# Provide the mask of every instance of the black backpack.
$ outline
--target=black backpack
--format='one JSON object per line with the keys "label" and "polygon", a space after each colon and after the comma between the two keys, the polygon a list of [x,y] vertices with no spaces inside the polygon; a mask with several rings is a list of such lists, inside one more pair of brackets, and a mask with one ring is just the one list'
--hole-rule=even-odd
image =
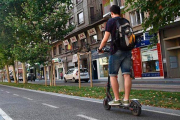
{"label": "black backpack", "polygon": [[133,33],[133,30],[131,26],[130,25],[129,21],[127,19],[118,17],[117,19],[116,17],[116,34],[114,42],[115,44],[118,48],[119,49],[125,51],[132,50],[135,46],[136,43],[135,36]]}

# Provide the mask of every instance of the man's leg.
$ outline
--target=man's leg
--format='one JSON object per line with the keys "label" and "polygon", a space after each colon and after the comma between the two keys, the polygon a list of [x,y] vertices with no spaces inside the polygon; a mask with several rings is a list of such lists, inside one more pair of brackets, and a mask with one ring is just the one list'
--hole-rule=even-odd
{"label": "man's leg", "polygon": [[111,85],[112,87],[115,98],[115,100],[119,100],[119,83],[118,85],[117,77],[115,76],[110,76]]}
{"label": "man's leg", "polygon": [[124,81],[125,93],[124,100],[129,100],[130,90],[131,92],[132,81],[129,74],[124,74]]}

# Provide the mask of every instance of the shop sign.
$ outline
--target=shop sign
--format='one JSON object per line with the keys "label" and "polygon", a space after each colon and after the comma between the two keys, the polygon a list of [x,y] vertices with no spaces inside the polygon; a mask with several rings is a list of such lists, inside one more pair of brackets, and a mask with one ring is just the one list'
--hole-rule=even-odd
{"label": "shop sign", "polygon": [[150,35],[149,32],[144,32],[146,33],[143,33],[144,40],[150,40],[153,36],[154,35]]}
{"label": "shop sign", "polygon": [[78,61],[78,57],[76,53],[75,55],[74,53],[72,61],[73,63]]}
{"label": "shop sign", "polygon": [[95,35],[96,33],[96,32],[95,28],[93,28],[89,30],[88,31],[89,36]]}
{"label": "shop sign", "polygon": [[63,64],[61,62],[58,66],[58,68],[63,68]]}
{"label": "shop sign", "polygon": [[143,35],[143,36],[136,38],[137,42],[136,47],[138,47],[147,46],[151,44],[150,40],[153,36],[154,35],[149,35],[148,31],[147,33],[146,31]]}
{"label": "shop sign", "polygon": [[141,57],[140,48],[136,48],[132,50],[132,54],[133,64],[133,69],[135,78],[141,77],[142,71],[141,61]]}
{"label": "shop sign", "polygon": [[157,43],[157,48],[158,54],[159,66],[160,72],[160,76],[164,76],[164,72],[162,71],[164,71],[163,68],[162,54],[161,49],[160,43]]}
{"label": "shop sign", "polygon": [[142,73],[142,77],[159,77],[160,75],[160,73]]}
{"label": "shop sign", "polygon": [[55,58],[51,60],[56,63],[59,62],[59,63],[63,61],[59,58]]}
{"label": "shop sign", "polygon": [[81,40],[86,38],[86,36],[84,32],[80,34],[78,34],[79,39]]}
{"label": "shop sign", "polygon": [[99,28],[101,32],[104,31],[105,31],[105,26],[106,25],[103,24],[99,25]]}
{"label": "shop sign", "polygon": [[69,44],[68,40],[65,40],[63,41],[64,45],[65,46]]}
{"label": "shop sign", "polygon": [[77,41],[77,40],[75,36],[74,36],[70,38],[72,44],[73,43]]}

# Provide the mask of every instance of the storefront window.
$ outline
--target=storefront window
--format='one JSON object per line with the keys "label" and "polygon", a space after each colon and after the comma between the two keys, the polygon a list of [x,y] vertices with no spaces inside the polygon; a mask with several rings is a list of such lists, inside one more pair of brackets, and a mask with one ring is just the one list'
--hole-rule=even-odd
{"label": "storefront window", "polygon": [[100,77],[108,77],[108,58],[106,57],[102,57],[104,58],[99,58],[99,71]]}
{"label": "storefront window", "polygon": [[79,43],[75,42],[73,44],[72,42],[73,48],[73,49],[77,49],[78,47],[77,43],[78,44]]}
{"label": "storefront window", "polygon": [[142,59],[142,63],[143,73],[158,72],[160,71],[159,67],[159,63],[158,56],[157,48],[155,45],[154,47],[150,49],[146,48],[142,48],[141,51]]}
{"label": "storefront window", "polygon": [[97,35],[93,35],[91,38],[91,42],[92,44],[97,42]]}
{"label": "storefront window", "polygon": [[81,40],[81,46],[84,47],[86,46],[86,39],[82,39],[84,40]]}

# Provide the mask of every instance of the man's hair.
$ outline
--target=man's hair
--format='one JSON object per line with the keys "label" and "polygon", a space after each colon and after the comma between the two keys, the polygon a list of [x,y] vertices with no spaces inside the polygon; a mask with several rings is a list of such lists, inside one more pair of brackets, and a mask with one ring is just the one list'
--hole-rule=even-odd
{"label": "man's hair", "polygon": [[112,13],[120,15],[120,11],[121,13],[120,8],[120,7],[116,5],[112,5],[110,8],[110,12],[114,12]]}

